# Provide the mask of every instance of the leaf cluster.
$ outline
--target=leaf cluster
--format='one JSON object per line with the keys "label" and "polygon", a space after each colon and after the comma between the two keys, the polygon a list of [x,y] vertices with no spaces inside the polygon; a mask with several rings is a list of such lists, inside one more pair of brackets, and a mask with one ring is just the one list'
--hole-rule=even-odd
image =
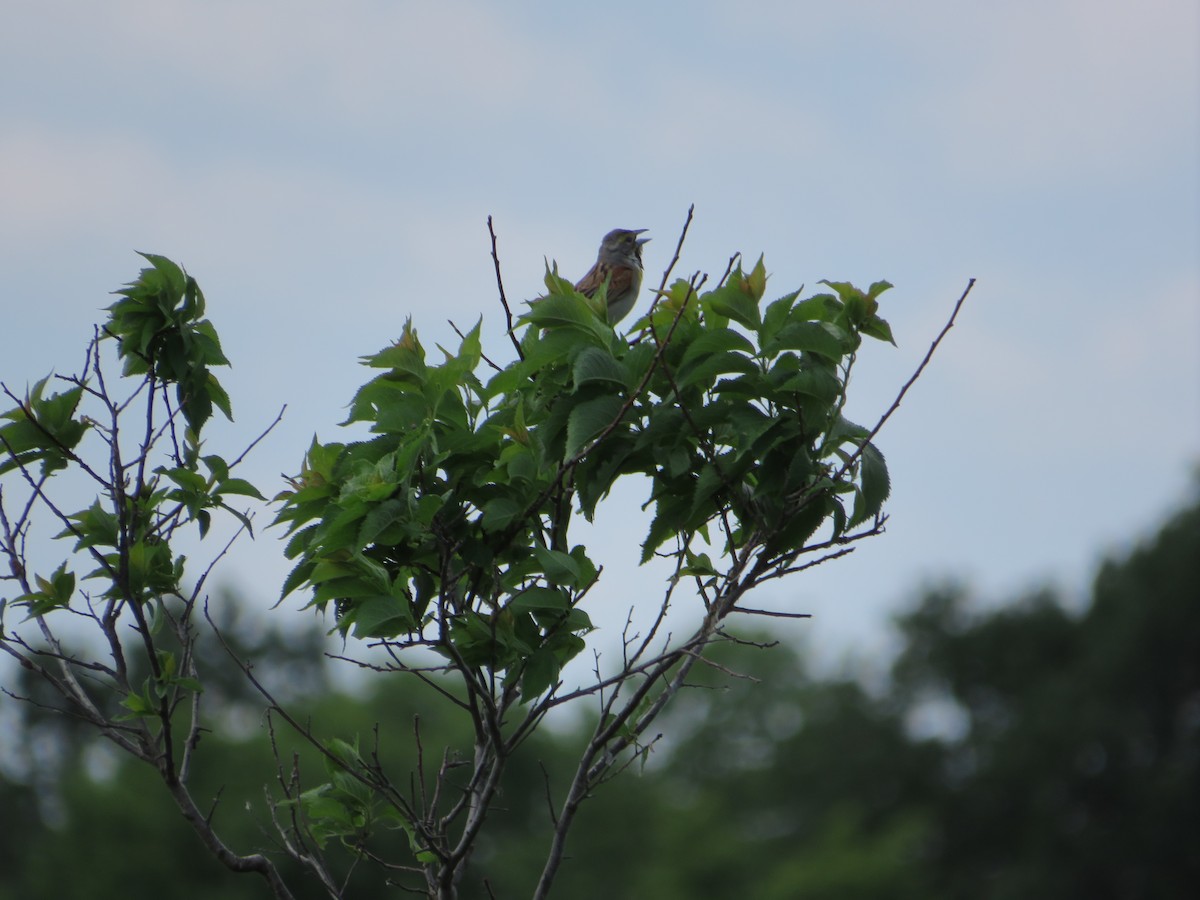
{"label": "leaf cluster", "polygon": [[231,419],[230,398],[212,372],[210,367],[230,365],[222,351],[217,333],[211,322],[204,318],[205,300],[197,282],[174,262],[161,255],[142,253],[152,266],[142,270],[138,279],[116,292],[122,298],[108,307],[109,317],[106,334],[118,341],[118,354],[124,363],[123,374],[128,377],[151,374],[158,382],[175,385],[177,401],[189,427],[197,432],[211,416],[214,406]]}
{"label": "leaf cluster", "polygon": [[[13,595],[0,597],[0,651],[13,658],[56,698],[53,703],[158,774],[182,815],[219,859],[232,869],[258,872],[274,885],[281,886],[273,863],[259,855],[238,856],[221,843],[209,813],[200,812],[187,786],[192,761],[202,730],[200,707],[204,687],[195,656],[195,619],[208,575],[229,546],[215,552],[206,568],[193,566],[179,549],[181,533],[194,526],[202,539],[209,533],[216,509],[230,513],[239,524],[230,541],[251,527],[248,513],[231,505],[247,497],[264,499],[253,485],[232,473],[250,448],[232,460],[203,451],[202,431],[216,409],[231,418],[230,399],[211,370],[228,364],[213,326],[204,316],[204,297],[195,280],[164,256],[141,254],[151,265],[122,290],[90,342],[79,374],[47,376],[19,397],[4,384],[0,388],[14,406],[0,415],[0,553],[9,570],[0,579],[16,587]],[[49,576],[36,571],[28,549],[44,515],[58,530],[51,537],[71,545]],[[24,608],[26,619],[10,627],[3,619],[8,608]],[[59,394],[47,390],[52,378],[67,385]],[[114,355],[122,367],[122,378],[111,377]],[[89,630],[62,627],[67,619]],[[80,485],[88,497],[80,509]]]}
{"label": "leaf cluster", "polygon": [[75,387],[63,392],[45,396],[46,387],[50,379],[48,375],[34,384],[17,406],[0,415],[7,423],[0,427],[0,446],[3,450],[3,456],[0,460],[0,475],[40,462],[43,476],[65,468],[90,425],[89,420],[75,416],[82,394],[82,387]]}
{"label": "leaf cluster", "polygon": [[[138,279],[117,292],[122,298],[110,306],[102,338],[116,340],[124,377],[135,384],[127,398],[115,398],[104,378],[99,340],[92,342],[84,374],[61,378],[70,388],[47,396],[51,375],[38,381],[13,408],[0,415],[8,423],[0,427],[0,475],[20,470],[37,496],[49,502],[50,479],[73,465],[92,479],[100,494],[89,506],[72,513],[55,512],[63,529],[54,537],[74,541],[73,552],[90,557],[97,566],[83,579],[95,579],[106,585],[99,596],[110,601],[142,601],[180,593],[186,558],[171,551],[171,538],[181,525],[195,522],[202,537],[210,530],[212,510],[225,509],[249,529],[249,517],[229,503],[232,497],[264,498],[250,482],[230,475],[231,464],[217,454],[201,455],[200,433],[214,406],[230,416],[230,401],[209,367],[228,364],[212,324],[203,318],[204,298],[195,280],[171,260],[154,254],[142,254],[153,266],[142,270]],[[70,606],[77,578],[64,561],[50,577],[35,575],[27,590],[9,602],[27,606],[32,617]],[[126,460],[119,439],[123,419],[141,414],[144,438],[136,453]],[[91,466],[80,454],[80,443],[91,430],[97,432],[109,455],[106,466]],[[176,414],[165,400],[165,389],[174,386],[184,426],[181,437],[175,429]],[[155,455],[155,446],[170,436],[170,451]]]}
{"label": "leaf cluster", "polygon": [[[356,393],[347,423],[368,423],[372,439],[350,444],[313,442],[277,519],[289,528],[288,556],[297,560],[283,593],[308,586],[316,607],[334,605],[341,631],[363,638],[431,647],[457,667],[501,673],[527,699],[554,685],[562,665],[581,651],[591,622],[579,604],[599,574],[585,547],[567,541],[569,519],[576,511],[589,518],[620,477],[648,477],[655,513],[642,547],[645,562],[670,540],[687,549],[698,536],[723,555],[763,549],[765,568],[787,564],[824,525],[826,543],[840,541],[855,526],[880,516],[889,488],[886,464],[864,429],[842,416],[849,373],[864,336],[891,341],[890,328],[877,312],[884,281],[863,292],[847,283],[827,282],[828,290],[801,300],[797,290],[764,304],[767,276],[762,259],[748,272],[737,266],[716,289],[699,294],[693,283],[679,279],[660,297],[632,342],[614,333],[598,305],[550,269],[545,292],[520,319],[519,359],[483,378],[479,323],[440,362],[430,361],[410,321],[396,341],[363,362],[380,372]],[[710,555],[686,549],[683,574],[716,576]]]}
{"label": "leaf cluster", "polygon": [[[699,274],[663,290],[628,338],[607,323],[603,292],[588,299],[550,267],[545,291],[510,328],[517,359],[498,366],[481,350],[482,319],[452,348],[428,354],[410,320],[396,340],[363,361],[373,375],[354,395],[346,423],[369,428],[366,440],[311,443],[298,473],[277,500],[293,566],[282,593],[309,592],[309,606],[333,611],[334,629],[384,650],[368,667],[412,674],[472,725],[470,757],[446,749],[427,767],[418,727],[416,767],[405,784],[384,771],[376,751],[360,754],[358,740],[323,740],[279,704],[245,661],[234,662],[270,704],[269,722],[283,721],[324,760],[327,783],[314,787],[279,760],[280,800],[270,812],[287,854],[312,872],[330,896],[343,896],[323,856],[331,839],[367,857],[372,830],[403,830],[412,858],[388,868],[423,878],[429,896],[454,897],[510,760],[554,706],[588,696],[598,699],[597,721],[553,816],[554,834],[534,897],[547,897],[578,807],[598,785],[650,752],[650,727],[713,643],[725,639],[724,621],[755,586],[848,551],[844,545],[881,532],[890,479],[874,433],[844,416],[850,377],[864,338],[893,341],[878,306],[886,281],[865,289],[830,281],[809,297],[795,290],[769,300],[762,258],[752,267],[733,266],[713,289]],[[212,563],[197,577],[178,547],[179,530],[193,525],[204,538],[218,509],[231,513],[249,531],[250,517],[231,504],[260,494],[234,471],[241,461],[204,452],[200,434],[216,410],[230,417],[230,400],[212,370],[227,364],[197,282],[166,257],[142,254],[151,265],[119,293],[89,350],[85,370],[52,395],[46,378],[18,398],[0,423],[0,475],[17,473],[28,490],[20,502],[0,493],[0,547],[40,641],[0,628],[0,647],[46,681],[81,718],[159,774],[185,819],[226,867],[262,874],[278,897],[292,897],[273,862],[260,854],[239,855],[225,846],[187,788],[188,775],[202,728],[194,619]],[[569,535],[574,516],[590,519],[622,477],[648,486],[649,526],[641,541],[641,560],[666,557],[674,569],[646,634],[626,628],[618,669],[574,690],[562,690],[563,668],[585,650],[593,624],[584,603],[602,575],[591,551]],[[25,550],[35,509],[46,509],[73,549],[49,575],[27,571]],[[51,613],[62,608],[95,625],[107,656],[78,655],[54,634]],[[666,638],[665,620],[677,586],[692,583],[702,622],[682,641]],[[84,506],[58,504],[53,477],[68,467],[93,483],[96,497]],[[120,397],[104,377],[102,348],[110,346],[124,369]],[[77,584],[99,583],[94,596]]]}

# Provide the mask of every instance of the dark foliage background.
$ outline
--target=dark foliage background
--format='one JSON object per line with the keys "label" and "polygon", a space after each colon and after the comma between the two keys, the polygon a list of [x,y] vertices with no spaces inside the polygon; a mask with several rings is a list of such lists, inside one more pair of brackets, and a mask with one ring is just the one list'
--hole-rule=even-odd
{"label": "dark foliage background", "polygon": [[[735,679],[710,668],[682,699],[664,731],[671,736],[644,771],[628,773],[596,794],[572,834],[557,894],[573,898],[969,898],[1191,898],[1200,875],[1200,504],[1192,504],[1130,555],[1103,564],[1084,609],[1072,610],[1049,590],[1001,604],[978,603],[963,586],[928,590],[897,623],[904,644],[885,687],[869,691],[859,677],[817,678],[796,650],[782,645],[765,654],[725,646],[721,664],[759,680]],[[0,900],[115,897],[262,898],[267,888],[257,879],[232,876],[205,854],[148,771],[107,750],[68,719],[28,721],[26,707],[4,698],[6,776],[0,783]],[[336,692],[319,666],[320,637],[286,638],[235,625],[224,631],[244,636],[242,651],[332,734],[359,733],[368,744],[378,723],[382,756],[394,774],[406,771],[414,714],[429,745],[457,740],[434,709],[421,710],[398,678],[367,695]],[[241,851],[273,846],[263,795],[274,766],[258,702],[214,646],[204,668],[231,676],[209,684],[208,707],[234,726],[236,741],[206,735],[199,758],[197,793],[219,799],[215,813]],[[560,729],[537,736],[537,751],[514,761],[495,817],[504,824],[481,849],[478,867],[497,898],[526,896],[539,870],[548,818],[543,772],[567,766],[583,732]],[[488,896],[478,877],[463,887],[467,897]],[[228,596],[213,605],[232,613],[239,602]],[[361,895],[380,895],[364,878]]]}

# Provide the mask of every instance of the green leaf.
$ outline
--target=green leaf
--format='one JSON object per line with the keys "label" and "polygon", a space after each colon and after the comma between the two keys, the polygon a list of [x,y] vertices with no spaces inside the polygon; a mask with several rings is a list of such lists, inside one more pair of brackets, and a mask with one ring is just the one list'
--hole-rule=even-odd
{"label": "green leaf", "polygon": [[298,588],[308,583],[314,564],[311,559],[305,559],[298,564],[290,571],[281,588],[280,597],[280,602]]}
{"label": "green leaf", "polygon": [[56,454],[46,448],[46,438],[43,431],[27,418],[9,424],[0,429],[0,445],[7,457],[0,464],[0,475]]}
{"label": "green leaf", "polygon": [[864,296],[862,291],[849,282],[836,282],[826,279],[822,279],[819,283],[832,288],[843,303],[850,299]]}
{"label": "green leaf", "polygon": [[[805,366],[783,380],[776,386],[777,391],[801,394],[819,401],[819,404],[801,403],[802,407],[809,416],[808,422],[814,426],[826,420],[826,412],[843,393],[845,386],[832,371],[822,366]],[[812,412],[821,411],[818,419],[812,418]]]}
{"label": "green leaf", "polygon": [[852,526],[872,518],[879,514],[890,493],[890,480],[884,456],[873,443],[867,442],[863,446],[860,462],[861,467],[860,482],[861,505],[857,506],[850,524]]}
{"label": "green leaf", "polygon": [[896,347],[896,344],[889,323],[878,316],[873,316],[861,326],[862,333],[879,340],[886,341]]}
{"label": "green leaf", "polygon": [[425,352],[409,317],[405,321],[401,336],[389,346],[375,355],[363,358],[362,363],[370,367],[391,369],[394,376],[411,378],[415,383],[423,383],[428,373],[428,367],[425,360]]}
{"label": "green leaf", "polygon": [[66,562],[64,561],[52,574],[50,580],[50,594],[56,606],[64,607],[68,605],[75,588],[76,580],[74,573],[66,571]]}
{"label": "green leaf", "polygon": [[879,295],[893,287],[891,283],[885,280],[881,280],[873,283],[868,289],[867,296],[873,299],[877,299]]}
{"label": "green leaf", "polygon": [[598,570],[594,562],[589,558],[583,545],[576,545],[570,552],[570,556],[574,564],[576,576],[574,587],[579,588],[585,588],[593,583],[598,576]]}
{"label": "green leaf", "polygon": [[[569,634],[578,634],[593,631],[595,626],[592,623],[590,618],[586,612],[577,607],[569,610],[566,615],[562,620],[562,626]],[[585,649],[585,647],[580,645],[579,650]]]}
{"label": "green leaf", "polygon": [[702,512],[701,520],[707,520],[709,515],[717,512],[717,508],[706,509],[710,500],[724,485],[724,478],[713,463],[706,463],[701,469],[695,483],[691,507],[691,516],[695,517],[698,512]]}
{"label": "green leaf", "polygon": [[177,667],[177,658],[172,652],[165,650],[157,650],[156,655],[163,680],[169,681],[175,674]]}
{"label": "green leaf", "polygon": [[206,494],[208,485],[206,479],[195,471],[185,468],[166,469],[161,467],[155,470],[157,474],[162,474],[188,492],[194,494]]}
{"label": "green leaf", "polygon": [[330,580],[355,576],[359,571],[353,562],[323,559],[317,561],[309,575],[309,580],[314,586]]}
{"label": "green leaf", "polygon": [[851,442],[860,443],[870,437],[870,430],[840,415],[829,430],[826,440],[827,446],[832,447],[839,446],[844,443]]}
{"label": "green leaf", "polygon": [[691,498],[690,479],[680,486],[677,479],[656,488],[656,513],[651,523],[647,537],[644,542],[640,562],[644,564],[652,558],[656,550],[669,538],[677,534],[684,527],[691,512]]}
{"label": "green leaf", "polygon": [[157,715],[157,706],[147,687],[146,694],[131,693],[121,700],[119,705],[131,711],[129,714],[116,717],[118,721],[127,721],[131,719],[153,717]]}
{"label": "green leaf", "polygon": [[[156,254],[137,251],[139,255],[150,262],[158,274],[162,276],[164,287],[172,298],[179,299],[183,297],[187,280],[183,269],[167,257]],[[155,283],[148,276],[148,271],[143,269],[141,281],[149,285]]]}
{"label": "green leaf", "polygon": [[568,417],[565,456],[572,457],[590,441],[612,424],[620,413],[624,403],[620,396],[610,394],[583,401],[572,408]]}
{"label": "green leaf", "polygon": [[545,649],[539,649],[526,660],[521,677],[521,694],[523,702],[527,702],[552,687],[558,681],[560,670],[560,665],[553,652]]}
{"label": "green leaf", "polygon": [[596,312],[590,308],[585,297],[573,292],[571,296],[555,294],[530,301],[529,310],[521,316],[518,321],[523,324],[527,323],[542,328],[567,328],[580,334],[605,338],[605,333],[598,327],[602,324]]}
{"label": "green leaf", "polygon": [[706,331],[689,343],[678,365],[678,374],[681,378],[688,368],[704,361],[714,354],[722,355],[727,354],[753,356],[757,350],[754,345],[744,334],[728,329],[717,329]]}
{"label": "green leaf", "polygon": [[524,507],[512,497],[504,496],[491,499],[483,506],[482,526],[485,531],[490,532],[502,531],[510,526],[524,511]]}
{"label": "green leaf", "polygon": [[457,358],[463,365],[464,371],[473,372],[478,365],[482,357],[481,332],[483,318],[480,316],[475,325],[461,340]]}
{"label": "green leaf", "polygon": [[69,608],[75,585],[75,574],[66,571],[65,561],[48,578],[34,574],[34,581],[38,589],[36,592],[23,594],[13,599],[14,605],[25,605],[28,609],[27,621],[47,614],[55,609]]}
{"label": "green leaf", "polygon": [[115,547],[118,540],[118,521],[115,515],[100,505],[100,500],[95,500],[91,507],[67,517],[73,522],[74,530],[68,528],[54,536],[59,539],[73,536],[77,538],[76,550],[97,547]]}
{"label": "green leaf", "polygon": [[360,547],[368,547],[385,529],[398,522],[405,521],[408,517],[408,504],[397,498],[392,498],[384,501],[373,508],[363,517],[358,536],[358,542]]}
{"label": "green leaf", "polygon": [[830,324],[822,322],[794,321],[781,328],[769,346],[763,349],[772,357],[782,350],[798,350],[816,353],[835,361],[840,360],[847,350],[843,343],[843,333]]}
{"label": "green leaf", "polygon": [[[205,394],[210,404],[216,406],[228,420],[233,421],[231,402],[227,393],[214,374],[210,372],[206,374],[205,385]],[[197,422],[188,421],[197,432],[200,426],[207,419],[207,415],[204,420]]]}
{"label": "green leaf", "polygon": [[561,551],[551,550],[535,544],[532,549],[548,580],[554,583],[571,587],[579,586],[581,571],[578,562],[569,554]]}
{"label": "green leaf", "polygon": [[825,495],[814,495],[802,506],[790,515],[784,524],[768,541],[773,552],[799,551],[831,514],[833,507],[841,508],[836,502],[832,501]]}
{"label": "green leaf", "polygon": [[307,816],[320,825],[313,829],[316,842],[321,846],[329,838],[353,833],[353,818],[347,806],[336,798],[322,795],[320,791],[327,790],[332,786],[326,785],[301,795],[301,805]]}
{"label": "green leaf", "polygon": [[791,318],[795,320],[833,321],[843,305],[834,295],[822,293],[805,299],[796,304],[792,311]]}
{"label": "green leaf", "polygon": [[76,387],[64,392],[56,394],[32,404],[35,415],[41,424],[51,433],[56,434],[72,423],[72,419],[82,395],[82,387]]}
{"label": "green leaf", "polygon": [[[350,767],[361,766],[363,762],[357,744],[357,740],[352,744],[340,738],[333,738],[326,742],[325,747],[328,752],[345,766]],[[341,774],[343,770],[338,764],[325,757],[325,764],[330,775]]]}
{"label": "green leaf", "polygon": [[563,590],[549,587],[535,586],[527,589],[515,596],[506,608],[515,612],[566,611],[569,607],[569,598]]}
{"label": "green leaf", "polygon": [[64,468],[73,456],[72,451],[78,444],[90,426],[87,420],[77,420],[73,418],[84,388],[78,387],[47,397],[43,396],[45,387],[51,376],[39,380],[28,392],[23,404],[2,414],[10,423],[0,428],[0,452],[7,456],[0,464],[0,474],[41,461],[44,474]]}
{"label": "green leaf", "polygon": [[763,314],[762,321],[759,331],[760,344],[765,345],[770,342],[778,331],[792,314],[793,307],[800,292],[796,291],[788,294],[770,303]]}
{"label": "green leaf", "polygon": [[[681,370],[675,380],[677,387],[681,390],[695,386],[705,389],[712,387],[718,375],[732,373],[751,374],[757,372],[758,368],[752,360],[739,353],[727,352],[729,353],[712,353],[693,365]],[[726,334],[735,334],[727,330]]]}
{"label": "green leaf", "polygon": [[710,557],[706,554],[696,554],[688,550],[686,554],[686,565],[680,569],[680,576],[710,577],[719,575]]}
{"label": "green leaf", "polygon": [[575,359],[572,369],[572,375],[576,388],[589,384],[598,383],[619,386],[624,389],[627,385],[627,375],[625,367],[613,357],[611,353],[597,347],[588,346]]}
{"label": "green leaf", "polygon": [[222,457],[215,455],[208,455],[201,457],[201,461],[217,481],[221,481],[229,477],[229,466]]}
{"label": "green leaf", "polygon": [[761,324],[761,316],[757,301],[753,295],[751,287],[738,269],[724,285],[701,296],[701,302],[705,309],[710,309],[750,329],[757,330]]}
{"label": "green leaf", "polygon": [[194,329],[190,334],[191,342],[193,349],[189,355],[194,363],[198,362],[208,366],[220,365],[229,367],[230,363],[221,348],[219,337],[212,323],[207,320],[195,322]]}
{"label": "green leaf", "polygon": [[411,630],[415,627],[408,604],[395,597],[377,595],[355,602],[353,609],[353,634],[359,638],[381,638],[392,637]]}
{"label": "green leaf", "polygon": [[763,255],[760,256],[755,266],[746,278],[745,282],[749,293],[757,305],[764,295],[768,276],[766,272]]}
{"label": "green leaf", "polygon": [[262,495],[256,487],[247,480],[239,478],[228,478],[219,482],[217,486],[217,493],[224,494],[231,494],[244,496],[248,496],[265,501],[266,498]]}

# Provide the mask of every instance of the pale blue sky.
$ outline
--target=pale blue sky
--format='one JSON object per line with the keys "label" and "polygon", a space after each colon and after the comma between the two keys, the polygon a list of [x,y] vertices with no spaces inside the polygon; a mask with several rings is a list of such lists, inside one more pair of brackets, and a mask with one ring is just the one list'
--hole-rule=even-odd
{"label": "pale blue sky", "polygon": [[[966,3],[479,3],[127,0],[123,2],[10,2],[0,32],[0,377],[12,387],[74,365],[108,292],[137,274],[136,248],[171,255],[199,279],[235,368],[226,377],[238,421],[221,433],[245,442],[287,402],[287,419],[252,459],[252,476],[274,491],[280,471],[293,471],[313,432],[332,440],[349,396],[366,375],[355,360],[383,345],[411,314],[427,346],[453,339],[445,318],[467,325],[482,313],[498,353],[503,348],[484,221],[495,215],[509,297],[534,296],[546,256],[574,275],[590,266],[600,236],[614,226],[650,228],[647,265],[654,277],[666,263],[690,202],[697,216],[680,268],[720,272],[732,251],[764,255],[777,293],[824,278],[895,283],[883,306],[901,347],[872,350],[856,378],[852,417],[872,422],[913,368],[971,275],[980,281],[948,343],[879,441],[893,469],[890,532],[841,562],[763,591],[756,604],[812,612],[811,642],[833,652],[881,647],[881,622],[924,579],[961,575],[996,599],[1050,580],[1081,591],[1101,553],[1124,545],[1184,498],[1200,448],[1200,26],[1195,0]],[[629,521],[645,491],[634,485],[599,527],[611,590],[591,602],[616,606],[642,591]],[[287,566],[271,531],[230,560],[228,578],[272,601]]]}

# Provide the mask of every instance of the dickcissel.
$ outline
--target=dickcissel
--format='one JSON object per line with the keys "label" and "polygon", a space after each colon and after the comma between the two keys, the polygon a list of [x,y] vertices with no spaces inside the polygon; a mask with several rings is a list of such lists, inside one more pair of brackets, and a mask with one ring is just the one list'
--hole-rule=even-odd
{"label": "dickcissel", "polygon": [[607,282],[607,317],[609,324],[614,325],[626,316],[634,306],[640,290],[643,276],[642,246],[651,239],[638,237],[647,229],[613,229],[602,239],[595,265],[575,284],[575,289],[589,297],[593,296],[600,287]]}

